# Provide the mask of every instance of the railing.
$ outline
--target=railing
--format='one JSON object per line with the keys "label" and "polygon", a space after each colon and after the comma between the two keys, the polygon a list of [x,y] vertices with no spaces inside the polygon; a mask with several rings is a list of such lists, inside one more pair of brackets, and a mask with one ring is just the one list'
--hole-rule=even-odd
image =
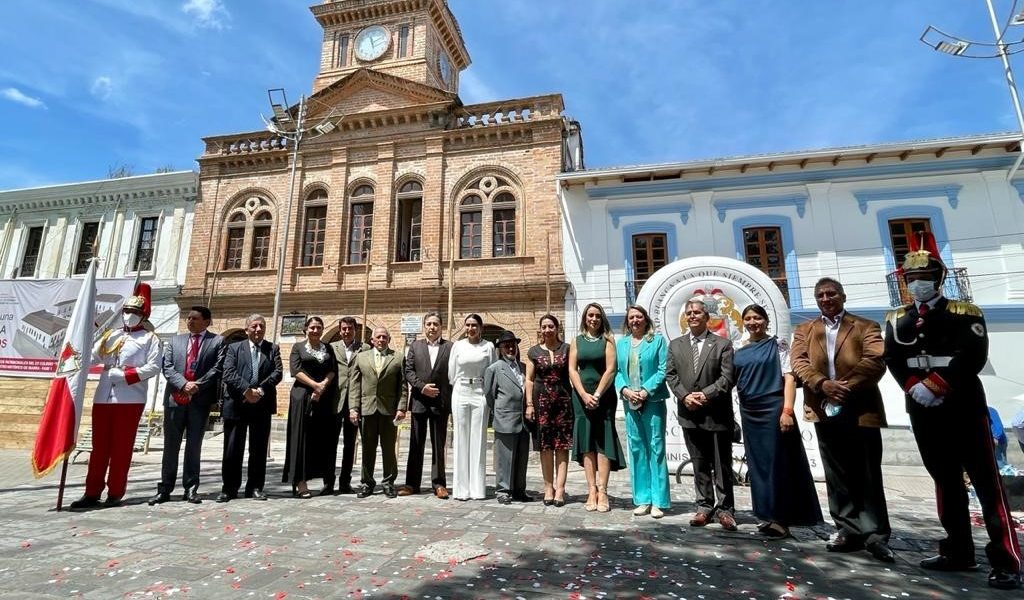
{"label": "railing", "polygon": [[284,150],[289,148],[290,144],[287,138],[268,132],[261,134],[253,134],[207,138],[206,143],[205,155],[240,155]]}
{"label": "railing", "polygon": [[[943,295],[950,299],[972,302],[973,298],[968,274],[966,268],[961,267],[950,269],[943,285]],[[886,279],[890,301],[890,305],[894,307],[909,304],[912,300],[904,279],[898,270],[887,274]]]}
{"label": "railing", "polygon": [[462,107],[456,121],[456,128],[462,128],[483,127],[530,121],[540,118],[560,116],[563,106],[558,96],[540,96],[524,99],[478,104]]}

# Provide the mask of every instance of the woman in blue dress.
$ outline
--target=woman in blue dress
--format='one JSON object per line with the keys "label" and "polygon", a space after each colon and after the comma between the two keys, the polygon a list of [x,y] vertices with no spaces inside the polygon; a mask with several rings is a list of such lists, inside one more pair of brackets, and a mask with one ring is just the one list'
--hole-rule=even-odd
{"label": "woman in blue dress", "polygon": [[811,526],[823,521],[819,501],[793,410],[796,382],[790,367],[788,343],[767,334],[769,320],[765,308],[752,304],[743,309],[742,318],[750,340],[735,353],[734,362],[745,446],[752,491],[753,512],[762,522],[757,528],[767,537],[787,537],[791,526]]}

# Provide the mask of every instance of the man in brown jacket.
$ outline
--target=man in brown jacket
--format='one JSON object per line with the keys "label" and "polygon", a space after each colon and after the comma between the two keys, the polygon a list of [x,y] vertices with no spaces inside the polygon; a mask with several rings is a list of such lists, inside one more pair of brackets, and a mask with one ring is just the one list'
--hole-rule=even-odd
{"label": "man in brown jacket", "polygon": [[843,309],[846,299],[841,282],[831,278],[822,278],[815,286],[814,295],[822,315],[798,326],[794,333],[791,361],[793,369],[803,384],[804,419],[815,424],[828,492],[830,513],[838,530],[826,546],[831,552],[851,552],[866,548],[875,558],[884,562],[894,562],[895,557],[888,545],[891,530],[889,522],[881,472],[882,445],[880,428],[887,425],[878,382],[885,373],[883,340],[878,323],[850,314]]}

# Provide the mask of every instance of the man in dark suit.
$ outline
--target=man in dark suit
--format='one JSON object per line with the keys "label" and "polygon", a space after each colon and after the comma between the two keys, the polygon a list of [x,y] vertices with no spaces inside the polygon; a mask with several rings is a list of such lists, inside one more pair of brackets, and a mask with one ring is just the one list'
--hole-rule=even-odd
{"label": "man in dark suit", "polygon": [[326,495],[335,492],[335,471],[337,463],[338,438],[342,437],[342,463],[338,479],[337,493],[346,494],[355,493],[350,484],[354,458],[355,444],[358,428],[349,418],[350,376],[350,366],[353,365],[357,354],[371,348],[368,344],[356,339],[356,321],[353,317],[347,316],[340,319],[338,328],[342,339],[331,344],[337,363],[337,380],[339,390],[335,408],[336,419],[333,433],[333,443],[329,444],[330,449],[325,458],[324,486],[319,495]]}
{"label": "man in dark suit", "polygon": [[451,411],[451,385],[448,379],[448,359],[452,343],[441,338],[442,321],[438,313],[431,312],[424,316],[425,340],[416,340],[409,346],[404,365],[405,380],[410,386],[411,435],[406,474],[406,483],[397,490],[400,496],[420,493],[425,442],[429,433],[431,445],[431,483],[434,495],[441,499],[449,498],[446,479],[445,450],[448,422]]}
{"label": "man in dark suit", "polygon": [[386,328],[376,328],[372,335],[373,348],[358,355],[351,370],[350,378],[350,420],[354,423],[360,423],[362,461],[361,484],[356,497],[364,498],[372,494],[376,484],[373,476],[378,442],[381,448],[383,471],[382,481],[384,494],[389,498],[397,497],[395,482],[397,475],[397,423],[404,419],[407,406],[402,369],[402,362],[389,347],[390,336]]}
{"label": "man in dark suit", "polygon": [[164,396],[164,443],[161,478],[156,494],[149,501],[150,506],[168,501],[177,477],[178,456],[183,436],[186,438],[183,477],[184,500],[196,504],[202,502],[198,493],[202,442],[212,405],[217,401],[225,346],[222,337],[207,330],[212,322],[212,313],[206,306],[192,306],[186,318],[187,333],[175,335],[164,347],[162,370],[167,383]]}
{"label": "man in dark suit", "polygon": [[276,413],[276,386],[282,380],[283,370],[279,347],[264,339],[266,328],[265,318],[255,313],[246,319],[247,340],[232,344],[225,353],[223,378],[228,394],[224,401],[222,412],[224,424],[223,486],[217,502],[227,502],[236,498],[241,485],[242,463],[247,433],[249,437],[249,453],[245,497],[260,500],[268,500],[264,490],[266,471],[266,461],[272,415]]}
{"label": "man in dark suit", "polygon": [[495,437],[494,445],[497,501],[502,504],[509,504],[514,500],[526,502],[532,500],[526,493],[526,475],[529,452],[530,436],[525,423],[526,418],[532,419],[532,412],[528,414],[525,409],[524,396],[525,364],[518,360],[517,353],[520,340],[510,331],[503,331],[497,342],[501,358],[485,370],[483,387],[486,401],[492,412]]}
{"label": "man in dark suit", "polygon": [[850,314],[844,308],[846,297],[841,283],[831,278],[823,278],[817,282],[814,292],[821,316],[799,325],[794,332],[791,356],[792,369],[803,384],[804,420],[814,422],[826,480],[830,512],[838,531],[826,545],[830,552],[851,552],[866,548],[875,558],[884,562],[894,562],[895,556],[887,544],[891,533],[881,473],[882,447],[880,428],[887,425],[878,382],[886,370],[882,359],[884,347],[879,325],[873,321]]}
{"label": "man in dark suit", "polygon": [[693,466],[697,500],[696,512],[689,524],[695,527],[705,526],[715,516],[724,529],[732,531],[736,529],[732,475],[732,445],[734,422],[731,390],[735,382],[733,368],[733,349],[730,341],[708,332],[709,313],[703,300],[693,299],[686,303],[683,313],[690,331],[671,342],[669,346],[666,381],[678,401],[678,418]]}
{"label": "man in dark suit", "polygon": [[912,243],[902,269],[913,302],[886,315],[885,360],[892,375],[905,391],[907,409],[924,465],[936,484],[938,517],[948,536],[939,542],[939,554],[920,562],[922,568],[943,571],[969,571],[977,568],[968,499],[963,480],[965,470],[976,491],[989,539],[985,549],[991,568],[987,579],[990,587],[1009,590],[1021,587],[1021,548],[996,460],[984,387],[979,376],[988,359],[988,329],[981,309],[971,303],[947,299],[940,293],[947,272],[931,234],[924,234],[921,243]]}

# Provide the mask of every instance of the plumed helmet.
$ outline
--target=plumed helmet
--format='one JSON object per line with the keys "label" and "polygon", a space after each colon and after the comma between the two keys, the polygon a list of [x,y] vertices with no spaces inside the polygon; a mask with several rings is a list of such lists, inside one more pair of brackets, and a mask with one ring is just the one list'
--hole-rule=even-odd
{"label": "plumed helmet", "polygon": [[933,273],[936,281],[941,284],[947,273],[947,268],[941,259],[934,236],[928,232],[921,232],[910,237],[909,242],[910,251],[906,256],[901,269],[903,277],[917,273]]}
{"label": "plumed helmet", "polygon": [[122,309],[133,309],[139,311],[144,317],[148,319],[151,313],[151,288],[149,284],[145,283],[139,283],[136,287],[133,295],[126,299],[123,304]]}

